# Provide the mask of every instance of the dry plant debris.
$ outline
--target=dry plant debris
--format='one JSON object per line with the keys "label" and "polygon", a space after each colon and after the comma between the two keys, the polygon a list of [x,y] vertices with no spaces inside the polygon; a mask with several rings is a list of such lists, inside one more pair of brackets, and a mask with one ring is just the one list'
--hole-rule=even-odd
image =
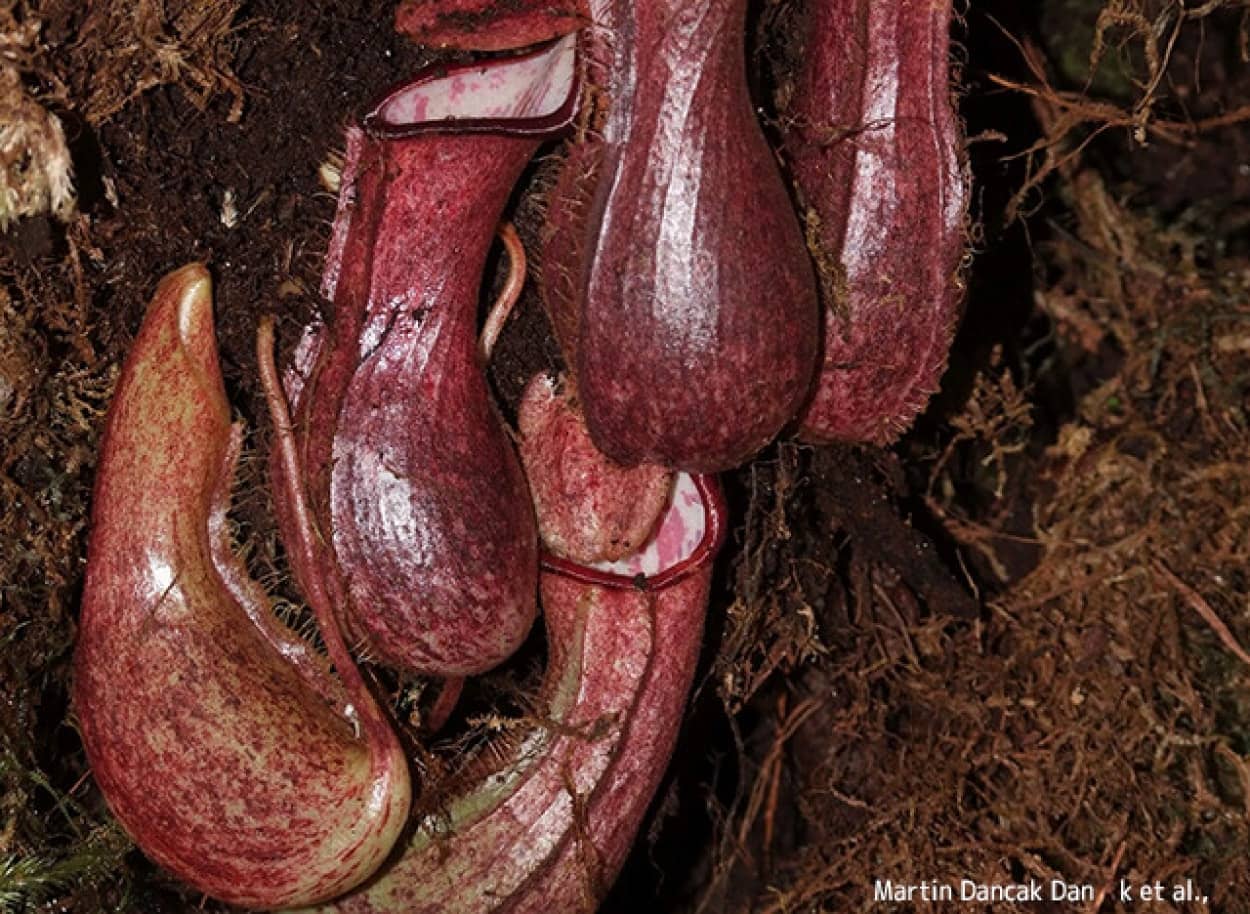
{"label": "dry plant debris", "polygon": [[113,118],[128,103],[157,86],[178,85],[196,108],[203,110],[211,100],[224,92],[232,101],[227,120],[235,124],[243,116],[244,90],[232,68],[240,0],[139,0],[135,3],[111,2],[92,4],[79,33],[74,49],[90,65],[83,115],[94,124]]}
{"label": "dry plant debris", "polygon": [[[1103,5],[1097,17],[1089,58],[1089,86],[1105,56],[1115,53],[1124,57],[1124,66],[1132,73],[1132,58],[1141,60],[1140,75],[1133,80],[1134,100],[1126,105],[1093,97],[1086,91],[1059,90],[1052,85],[1045,56],[1034,42],[1014,39],[1029,68],[1031,80],[1027,82],[999,77],[992,80],[1003,88],[1033,96],[1048,120],[1043,138],[1019,155],[1028,160],[1028,176],[1008,206],[1010,219],[1037,209],[1043,184],[1057,171],[1072,165],[1088,145],[1108,130],[1127,130],[1138,146],[1153,140],[1175,145],[1191,144],[1196,137],[1250,120],[1250,103],[1207,116],[1162,117],[1158,110],[1168,91],[1169,66],[1179,40],[1187,28],[1203,27],[1213,15],[1241,11],[1238,33],[1241,59],[1250,62],[1250,5],[1244,0],[1210,0],[1190,6],[1180,0],[1111,0]],[[1200,83],[1201,75],[1185,73],[1185,78]]]}
{"label": "dry plant debris", "polygon": [[[775,487],[754,494],[752,514],[764,519],[742,556],[769,556],[744,577],[770,583],[745,589],[741,569],[720,681],[751,686],[727,705],[750,708],[766,723],[740,739],[743,784],[722,812],[716,858],[695,910],[769,912],[866,910],[877,878],[907,884],[1062,880],[1099,889],[1090,911],[1133,911],[1108,890],[1119,881],[1198,882],[1210,895],[1209,904],[1157,902],[1150,911],[1246,911],[1250,872],[1250,652],[1250,461],[1250,261],[1221,255],[1219,242],[1130,208],[1084,160],[1094,135],[1119,127],[1138,138],[1198,145],[1250,117],[1240,109],[1189,122],[1161,118],[1168,60],[1180,32],[1233,3],[1109,3],[1103,8],[1091,68],[1116,39],[1148,42],[1139,99],[1128,109],[1049,87],[1040,51],[1019,43],[1038,84],[997,80],[1032,97],[1043,132],[1013,214],[1045,193],[1065,221],[1039,249],[1037,306],[1048,319],[1066,372],[1092,381],[1057,432],[1035,422],[1034,391],[994,359],[928,459],[925,508],[960,548],[956,559],[978,569],[985,611],[978,624],[961,623],[942,605],[921,606],[891,561],[856,548],[853,532],[831,528],[823,548],[802,542],[795,498],[780,512]],[[818,486],[819,459],[787,468],[785,486]],[[967,903],[891,904],[899,912],[968,910]],[[994,911],[1072,910],[1071,906],[1005,903]],[[764,659],[748,663],[738,644],[764,645]],[[1024,520],[1014,508],[1021,491],[1029,496]],[[966,498],[969,487],[990,495],[988,504]],[[807,575],[807,587],[793,586],[798,567]]]}
{"label": "dry plant debris", "polygon": [[30,66],[34,47],[38,41],[40,26],[39,20],[27,19],[19,22],[11,10],[0,10],[0,233],[20,218],[49,214],[63,220],[68,219],[75,205],[71,159],[60,120],[30,95],[22,81],[22,71]]}
{"label": "dry plant debris", "polygon": [[[1031,879],[1103,886],[1115,880],[1179,882],[1192,877],[1211,893],[1210,905],[1161,903],[1158,911],[1235,911],[1250,876],[1244,849],[1250,841],[1250,617],[1246,613],[1250,556],[1250,431],[1244,405],[1250,385],[1250,263],[1224,263],[1201,273],[1186,261],[1186,245],[1116,203],[1092,171],[1072,175],[1077,234],[1059,237],[1049,257],[1063,272],[1038,298],[1073,354],[1111,347],[1121,354],[1116,370],[1089,392],[1038,461],[1022,447],[1031,426],[1021,395],[1009,378],[985,376],[956,425],[951,447],[972,448],[992,475],[989,486],[1008,492],[1039,472],[1031,534],[1004,529],[1005,518],[963,518],[949,476],[954,462],[947,450],[934,461],[928,503],[967,553],[983,552],[991,569],[1010,566],[995,550],[1025,539],[1041,551],[1035,568],[989,598],[983,622],[960,624],[940,605],[927,614],[887,561],[866,562],[832,542],[824,566],[790,555],[786,580],[801,564],[825,584],[766,588],[768,600],[738,609],[738,622],[760,630],[757,612],[772,620],[763,658],[740,667],[759,695],[771,695],[759,674],[802,659],[819,643],[821,657],[792,678],[774,738],[744,749],[745,788],[727,813],[716,876],[701,909],[776,912],[859,909],[872,904],[873,880],[1005,883]],[[788,857],[776,840],[777,784],[784,778],[798,789],[799,847]],[[749,903],[742,900],[742,870],[767,873],[763,888]],[[789,555],[785,538],[754,546],[755,554]],[[897,911],[956,910],[952,906],[917,904]],[[1132,910],[1109,896],[1098,911]],[[1037,911],[1036,904],[1007,904],[994,910]],[[790,769],[780,775],[775,757],[784,750]],[[791,529],[770,511],[774,534]]]}

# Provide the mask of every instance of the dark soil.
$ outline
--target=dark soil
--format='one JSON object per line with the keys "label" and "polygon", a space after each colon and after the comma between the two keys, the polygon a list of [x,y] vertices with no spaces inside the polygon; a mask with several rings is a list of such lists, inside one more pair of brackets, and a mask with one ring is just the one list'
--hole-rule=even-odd
{"label": "dark soil", "polygon": [[[1103,887],[1118,879],[1198,882],[1211,904],[1169,903],[1151,910],[1250,911],[1250,705],[1238,645],[1248,644],[1250,372],[1248,235],[1250,66],[1238,3],[1185,22],[1160,19],[1172,5],[1141,0],[1114,7],[1166,27],[1160,80],[1141,70],[1149,45],[1131,21],[1106,31],[1111,66],[1084,80],[1101,2],[972,0],[964,14],[962,96],[978,196],[968,308],[941,392],[912,432],[891,450],[777,446],[725,480],[735,514],[730,543],[720,561],[703,662],[681,745],[635,853],[603,911],[793,912],[866,909],[875,879],[997,882],[1055,878]],[[112,384],[159,276],[193,259],[207,262],[215,280],[219,339],[229,398],[253,432],[235,498],[240,541],[255,572],[281,597],[299,598],[287,580],[263,473],[268,430],[253,357],[258,318],[276,312],[284,353],[323,303],[316,290],[335,200],[318,175],[340,148],[343,129],[377,93],[434,58],[392,33],[393,3],[171,0],[162,4],[17,0],[0,13],[0,33],[38,22],[39,40],[0,55],[18,69],[25,91],[63,119],[74,164],[79,209],[69,223],[38,216],[17,221],[0,240],[0,911],[217,910],[186,894],[130,847],[91,782],[67,699],[97,440]],[[531,282],[490,367],[506,415],[532,372],[560,362]],[[517,710],[542,654],[534,644],[511,670],[474,686],[452,729],[486,708]],[[785,61],[788,2],[755,4],[755,61]],[[512,213],[531,252],[550,163],[537,163]],[[413,683],[390,682],[404,716],[423,701]],[[898,904],[891,911],[979,909]],[[1108,898],[1097,911],[1135,910]]]}

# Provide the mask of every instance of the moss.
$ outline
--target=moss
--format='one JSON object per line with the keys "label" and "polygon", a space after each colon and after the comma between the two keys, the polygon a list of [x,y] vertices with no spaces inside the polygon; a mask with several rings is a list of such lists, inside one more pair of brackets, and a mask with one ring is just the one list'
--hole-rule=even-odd
{"label": "moss", "polygon": [[100,827],[72,844],[62,853],[0,856],[0,912],[15,914],[36,910],[52,899],[85,894],[92,888],[105,881],[115,882],[122,869],[123,858],[133,848],[128,838],[114,824]]}

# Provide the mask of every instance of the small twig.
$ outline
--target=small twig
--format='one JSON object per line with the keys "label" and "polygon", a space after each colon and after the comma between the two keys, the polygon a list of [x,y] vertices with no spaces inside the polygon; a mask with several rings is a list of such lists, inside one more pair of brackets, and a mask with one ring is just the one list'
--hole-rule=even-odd
{"label": "small twig", "polygon": [[1101,907],[1114,884],[1115,874],[1118,870],[1128,842],[1122,841],[1111,863],[1106,880],[1093,900],[1086,914],[1095,914]]}
{"label": "small twig", "polygon": [[1217,635],[1226,648],[1250,667],[1250,654],[1240,645],[1227,625],[1223,622],[1204,597],[1179,578],[1160,561],[1156,559],[1151,565],[1151,569],[1181,595],[1194,611],[1198,613]]}
{"label": "small twig", "polygon": [[[764,820],[763,852],[767,869],[770,862],[772,845],[775,831],[775,814],[779,799],[779,791],[783,773],[782,756],[778,752],[773,761],[772,770],[769,775],[769,786],[765,803]],[[777,713],[778,721],[785,720],[788,704],[788,696],[784,692],[779,695],[777,706]]]}
{"label": "small twig", "polygon": [[737,839],[739,847],[745,847],[750,831],[761,811],[765,810],[765,855],[772,836],[774,808],[766,808],[766,801],[771,799],[775,806],[776,794],[774,779],[780,779],[783,767],[785,746],[811,714],[821,706],[817,698],[808,698],[797,706],[785,718],[785,702],[779,703],[778,727],[777,732],[762,765],[740,824]]}
{"label": "small twig", "polygon": [[1182,17],[1185,19],[1193,20],[1207,17],[1228,4],[1227,0],[1208,0],[1200,6],[1192,8],[1184,8],[1182,5]]}
{"label": "small twig", "polygon": [[68,796],[74,796],[87,781],[91,774],[90,769],[87,769],[77,780],[67,793]]}

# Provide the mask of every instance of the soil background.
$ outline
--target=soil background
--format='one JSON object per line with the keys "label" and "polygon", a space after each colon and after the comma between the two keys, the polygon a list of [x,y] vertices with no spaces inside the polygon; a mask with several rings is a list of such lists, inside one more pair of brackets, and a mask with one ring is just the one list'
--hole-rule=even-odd
{"label": "soil background", "polygon": [[[1250,653],[1250,474],[1246,407],[1250,380],[1250,4],[1151,0],[973,0],[960,6],[955,53],[976,189],[966,311],[942,389],[913,430],[892,449],[777,445],[727,479],[734,525],[720,564],[697,686],[675,760],[628,865],[602,911],[791,912],[865,910],[875,882],[1063,880],[1100,889],[1094,904],[993,905],[993,911],[1250,911]],[[117,372],[159,277],[194,259],[212,269],[223,366],[231,402],[252,431],[233,509],[240,549],[297,626],[302,617],[277,540],[263,469],[269,434],[252,353],[258,317],[277,313],[283,353],[324,304],[316,292],[335,199],[330,179],[346,127],[380,91],[436,58],[393,33],[393,4],[238,0],[4,0],[0,23],[0,189],[34,183],[64,155],[72,161],[74,202],[50,185],[4,216],[0,247],[0,911],[216,911],[148,864],[110,818],[87,768],[67,698],[98,435]],[[531,373],[559,360],[531,283],[490,367],[505,413]],[[788,0],[753,4],[750,54],[760,109],[770,112],[797,6]],[[451,726],[465,732],[480,711],[522,708],[542,651],[534,644],[514,666],[472,687]],[[1209,901],[1127,906],[1105,891],[1120,880],[1194,883]],[[426,701],[422,683],[385,680],[401,716],[416,722]],[[520,192],[515,217],[524,238],[535,237],[537,197]],[[430,770],[455,769],[455,741],[429,749]],[[554,146],[527,176],[530,191],[545,186]],[[920,903],[889,906],[899,912],[990,908]],[[49,112],[64,126],[64,150],[49,131]]]}

